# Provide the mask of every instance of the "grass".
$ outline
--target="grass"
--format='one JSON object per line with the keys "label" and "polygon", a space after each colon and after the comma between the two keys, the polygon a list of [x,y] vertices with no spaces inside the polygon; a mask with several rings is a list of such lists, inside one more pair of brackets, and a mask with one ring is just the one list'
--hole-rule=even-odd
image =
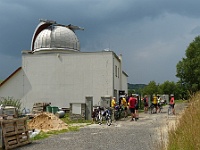
{"label": "grass", "polygon": [[76,120],[71,120],[68,113],[64,116],[65,117],[60,119],[65,122],[67,124],[80,123],[86,123],[91,124],[91,120],[78,119]]}
{"label": "grass", "polygon": [[182,103],[189,102],[187,100],[183,100],[179,99],[181,100],[175,100],[175,103]]}
{"label": "grass", "polygon": [[[168,140],[169,138],[166,150],[200,150],[200,92],[197,93],[189,99],[189,104],[188,106],[183,113],[176,123],[176,124],[175,128],[172,128],[168,133]],[[161,143],[161,148],[164,149],[162,144]]]}
{"label": "grass", "polygon": [[54,131],[44,132],[41,131],[39,134],[32,138],[32,140],[39,140],[47,138],[53,135],[55,135],[68,132],[71,131],[71,132],[74,131],[79,131],[79,127],[77,126],[73,126],[71,127],[67,128],[69,129],[65,129],[58,131],[59,130]]}

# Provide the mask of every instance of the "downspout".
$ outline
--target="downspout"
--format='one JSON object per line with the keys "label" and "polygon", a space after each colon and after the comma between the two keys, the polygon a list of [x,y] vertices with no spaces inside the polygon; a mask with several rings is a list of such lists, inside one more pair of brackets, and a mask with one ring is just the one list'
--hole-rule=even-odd
{"label": "downspout", "polygon": [[120,78],[119,76],[120,84],[120,90],[124,90],[122,88],[122,54],[119,55],[120,63],[120,67],[119,65],[120,69]]}
{"label": "downspout", "polygon": [[112,51],[113,61],[113,97],[114,95],[114,80],[115,74],[114,76],[115,71],[114,68],[115,70],[114,61],[114,56]]}

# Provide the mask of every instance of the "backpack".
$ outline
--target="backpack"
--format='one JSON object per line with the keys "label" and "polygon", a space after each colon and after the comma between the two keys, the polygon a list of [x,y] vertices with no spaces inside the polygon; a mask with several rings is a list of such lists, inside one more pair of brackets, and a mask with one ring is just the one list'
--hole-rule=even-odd
{"label": "backpack", "polygon": [[144,103],[146,103],[146,98],[142,99],[144,100]]}

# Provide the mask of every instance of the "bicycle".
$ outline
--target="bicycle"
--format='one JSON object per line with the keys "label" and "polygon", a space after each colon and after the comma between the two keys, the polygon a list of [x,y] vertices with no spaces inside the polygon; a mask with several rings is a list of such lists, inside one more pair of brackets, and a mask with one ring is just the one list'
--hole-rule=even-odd
{"label": "bicycle", "polygon": [[98,106],[97,111],[95,118],[95,121],[98,122],[99,125],[103,124],[102,123],[103,117],[102,116],[102,112],[103,108],[99,107]]}
{"label": "bicycle", "polygon": [[172,115],[173,114],[172,110],[172,107],[169,103],[168,111],[168,115]]}
{"label": "bicycle", "polygon": [[119,120],[121,118],[123,110],[122,107],[118,106],[116,106],[114,112],[114,116],[115,120]]}
{"label": "bicycle", "polygon": [[158,108],[159,111],[157,112],[162,113],[162,109],[163,109],[162,103],[159,103]]}
{"label": "bicycle", "polygon": [[149,114],[153,114],[156,113],[156,108],[154,104],[151,104],[149,108],[148,107]]}
{"label": "bicycle", "polygon": [[111,112],[112,111],[108,108],[107,107],[103,114],[103,116],[105,116],[106,123],[109,127],[112,123]]}

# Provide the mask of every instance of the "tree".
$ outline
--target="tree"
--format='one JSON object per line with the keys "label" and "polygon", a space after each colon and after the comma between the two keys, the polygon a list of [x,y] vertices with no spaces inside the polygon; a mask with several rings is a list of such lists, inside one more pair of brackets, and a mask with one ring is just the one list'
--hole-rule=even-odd
{"label": "tree", "polygon": [[133,89],[128,89],[128,95],[130,95],[136,92],[135,91],[134,89]]}
{"label": "tree", "polygon": [[180,78],[179,82],[185,89],[189,91],[190,95],[191,94],[195,92],[200,90],[200,53],[200,36],[197,36],[190,44],[186,50],[186,58],[182,58],[182,60],[178,62],[177,67],[176,65],[177,71],[176,77]]}
{"label": "tree", "polygon": [[158,94],[158,86],[157,86],[155,81],[150,81],[148,85],[144,88],[142,94],[143,92],[143,95],[147,94],[152,96],[154,94]]}
{"label": "tree", "polygon": [[175,94],[176,92],[176,86],[175,82],[171,81],[173,82],[167,81],[164,82],[164,83],[159,86],[160,91],[159,89],[160,93],[161,92],[160,94],[166,94],[170,95],[171,94]]}

